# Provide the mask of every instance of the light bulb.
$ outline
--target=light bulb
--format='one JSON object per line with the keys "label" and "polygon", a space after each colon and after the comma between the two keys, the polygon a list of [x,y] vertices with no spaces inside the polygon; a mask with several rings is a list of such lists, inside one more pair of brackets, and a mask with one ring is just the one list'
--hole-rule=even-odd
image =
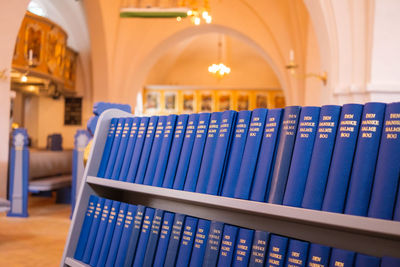
{"label": "light bulb", "polygon": [[28,79],[26,75],[22,75],[24,76],[21,76],[21,82],[25,82],[23,83],[27,82]]}
{"label": "light bulb", "polygon": [[192,10],[188,10],[187,13],[188,16],[190,16],[194,13],[193,12]]}
{"label": "light bulb", "polygon": [[209,16],[207,11],[203,11],[202,14],[203,19],[205,19]]}
{"label": "light bulb", "polygon": [[179,23],[182,19],[182,18],[178,16],[177,18],[176,18]]}
{"label": "light bulb", "polygon": [[196,25],[200,25],[201,21],[199,17],[196,17],[194,20],[194,24]]}
{"label": "light bulb", "polygon": [[206,23],[209,24],[212,22],[212,18],[213,17],[209,16],[205,18]]}

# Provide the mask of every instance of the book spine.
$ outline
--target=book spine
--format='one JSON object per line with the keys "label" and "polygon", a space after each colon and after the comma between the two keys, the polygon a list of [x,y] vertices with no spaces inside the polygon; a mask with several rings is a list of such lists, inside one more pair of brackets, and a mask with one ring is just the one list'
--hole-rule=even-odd
{"label": "book spine", "polygon": [[232,266],[233,255],[235,249],[236,239],[238,231],[238,227],[230,225],[225,225],[223,232],[220,250],[219,253],[218,262],[217,266],[223,267],[224,266]]}
{"label": "book spine", "polygon": [[80,234],[76,248],[74,256],[74,258],[78,260],[82,260],[88,237],[90,232],[91,226],[93,219],[96,206],[98,199],[98,197],[92,194],[89,198],[87,211],[83,222]]}
{"label": "book spine", "polygon": [[127,266],[140,267],[143,265],[143,262],[147,246],[147,245],[151,231],[153,219],[154,218],[155,210],[151,208],[146,208],[146,212],[144,217],[141,231],[137,246],[137,249],[135,254],[133,263],[131,263]]}
{"label": "book spine", "polygon": [[208,184],[205,193],[215,195],[217,195],[220,190],[221,186],[221,181],[226,171],[227,159],[230,153],[230,147],[232,138],[233,126],[236,120],[237,112],[233,111],[223,111],[221,118],[221,124],[219,130],[215,147],[215,151],[210,171]]}
{"label": "book spine", "polygon": [[180,246],[178,255],[176,263],[176,267],[184,267],[188,266],[190,261],[190,257],[192,250],[198,222],[199,219],[191,217],[187,217],[185,223],[183,231],[182,240]]}
{"label": "book spine", "polygon": [[249,267],[263,267],[265,264],[266,253],[268,248],[269,239],[269,235],[270,235],[268,232],[256,230],[254,233],[254,237],[251,252],[249,263]]}
{"label": "book spine", "polygon": [[400,265],[400,258],[397,258],[384,256],[383,258],[382,256],[381,263],[381,267],[396,267],[394,266],[399,267]]}
{"label": "book spine", "polygon": [[113,142],[106,170],[104,177],[111,180],[111,176],[113,172],[116,160],[116,158],[118,154],[118,150],[120,145],[122,133],[125,122],[125,118],[119,118],[118,120]]}
{"label": "book spine", "polygon": [[162,143],[161,148],[159,154],[159,158],[156,167],[153,180],[151,185],[160,187],[163,183],[168,161],[169,161],[171,145],[172,145],[172,141],[175,135],[175,125],[177,121],[178,115],[168,115],[165,130],[162,139]]}
{"label": "book spine", "polygon": [[175,215],[174,213],[166,212],[165,212],[162,226],[157,248],[154,258],[153,266],[163,266],[164,264],[168,246],[169,241],[172,229],[172,227]]}
{"label": "book spine", "polygon": [[130,135],[132,125],[133,121],[133,118],[126,118],[123,127],[120,141],[117,154],[116,156],[115,163],[111,176],[110,176],[112,180],[118,180],[120,175],[121,169],[125,155]]}
{"label": "book spine", "polygon": [[234,252],[233,266],[236,267],[244,267],[248,266],[249,261],[251,252],[251,247],[253,242],[254,230],[242,228],[240,228],[237,239],[235,253]]}
{"label": "book spine", "polygon": [[280,267],[284,266],[284,265],[286,258],[286,254],[288,243],[288,238],[272,234],[271,234],[268,253],[266,264],[268,266],[280,266]]}
{"label": "book spine", "polygon": [[286,263],[286,266],[306,266],[308,253],[309,246],[309,242],[299,241],[301,240],[290,239],[288,247]]}
{"label": "book spine", "polygon": [[195,191],[200,169],[203,153],[204,155],[204,148],[206,141],[207,135],[210,119],[210,113],[202,113],[199,117],[199,122],[197,128],[194,142],[192,151],[195,151],[190,158],[190,160],[188,168],[185,182],[184,186],[184,190],[193,192]]}
{"label": "book spine", "polygon": [[321,209],[327,181],[332,154],[336,136],[341,108],[340,106],[330,105],[322,106],[318,126],[317,135],[315,141],[308,175],[301,206],[304,208],[320,210]]}
{"label": "book spine", "polygon": [[[187,128],[185,134],[180,157],[178,159],[178,163],[175,175],[174,173],[170,175],[175,177],[172,189],[183,190],[190,160],[192,155],[192,151],[199,119],[199,114],[190,114],[188,119]],[[174,178],[169,178],[168,179],[169,175],[165,177],[168,177],[167,181]]]}
{"label": "book spine", "polygon": [[215,221],[212,221],[210,227],[208,238],[203,260],[203,266],[216,266],[218,258],[218,253],[219,253],[222,236],[224,225],[224,223]]}
{"label": "book spine", "polygon": [[[290,167],[285,191],[283,199],[283,204],[289,206],[300,207],[302,201],[312,154],[316,133],[320,111],[320,107],[303,107],[301,110],[299,123]],[[280,202],[275,204],[281,204]]]}
{"label": "book spine", "polygon": [[312,243],[310,246],[308,260],[307,266],[313,266],[328,267],[329,265],[329,260],[330,256],[331,248],[326,246],[321,245]]}
{"label": "book spine", "polygon": [[353,215],[366,216],[368,212],[368,208],[373,181],[379,146],[382,129],[384,114],[386,105],[383,103],[365,103],[363,114],[354,161],[345,208],[345,213]]}
{"label": "book spine", "polygon": [[[393,220],[396,221],[400,221],[400,193],[397,194],[397,199],[394,211]],[[399,182],[399,187],[398,192],[400,192],[400,184]]]}
{"label": "book spine", "polygon": [[355,267],[380,267],[381,265],[381,259],[377,257],[361,254],[357,254],[355,260]]}
{"label": "book spine", "polygon": [[[134,149],[132,155],[132,157],[129,162],[129,166],[125,181],[132,183],[135,181],[136,174],[139,166],[144,145],[146,140],[147,132],[149,127],[150,119],[147,117],[142,117],[140,122],[140,126],[138,131]],[[154,126],[158,117],[152,117],[152,125],[150,125],[150,134],[151,136],[153,131],[154,133]],[[148,145],[150,144],[150,138],[148,138],[147,146]],[[145,154],[147,153],[146,151]]]}
{"label": "book spine", "polygon": [[214,112],[211,116],[210,123],[207,135],[207,137],[202,158],[195,191],[199,193],[204,193],[206,192],[210,174],[212,163],[214,159],[215,149],[218,138],[218,134],[221,122],[222,112]]}
{"label": "book spine", "polygon": [[269,194],[270,182],[274,167],[277,147],[279,140],[279,134],[283,110],[284,109],[272,109],[268,111],[264,132],[264,135],[262,141],[258,159],[254,176],[254,179],[250,199],[254,201],[265,202],[266,198]]}
{"label": "book spine", "polygon": [[265,123],[268,110],[266,109],[255,109],[252,113],[249,129],[242,160],[234,195],[234,198],[249,199],[252,183],[257,161]]}
{"label": "book spine", "polygon": [[116,118],[112,118],[110,122],[109,130],[107,134],[106,142],[105,143],[101,161],[99,167],[97,175],[99,177],[104,177],[106,171],[113,142],[115,133],[115,129],[117,124],[118,119]]}
{"label": "book spine", "polygon": [[164,264],[166,266],[175,266],[176,260],[178,253],[179,246],[182,235],[183,226],[185,221],[186,215],[182,214],[176,214],[175,217],[169,242]]}
{"label": "book spine", "polygon": [[234,133],[231,148],[226,174],[223,184],[223,187],[221,195],[227,197],[233,197],[239,173],[246,142],[249,125],[251,115],[251,111],[240,111],[238,114]]}
{"label": "book spine", "polygon": [[126,150],[121,167],[118,179],[121,181],[126,181],[128,173],[134,150],[138,134],[138,130],[141,123],[141,118],[139,117],[134,117],[132,122],[132,126],[131,126],[127,143]]}
{"label": "book spine", "polygon": [[[132,161],[131,165],[134,164],[134,165],[138,164],[138,166],[133,166],[132,173],[136,168],[136,174],[134,177],[134,182],[140,184],[142,184],[144,179],[149,159],[150,154],[152,149],[153,142],[159,118],[158,116],[152,116],[149,121],[146,133],[144,142],[143,147],[140,154],[138,155],[133,154],[135,155],[133,156],[138,156],[138,158],[133,158]],[[129,171],[128,177],[130,178],[131,176],[131,168]],[[134,160],[138,160],[138,161],[135,162]],[[138,159],[140,158],[140,162]],[[139,135],[138,138],[139,140]]]}
{"label": "book spine", "polygon": [[383,131],[381,138],[377,164],[372,192],[369,207],[368,216],[371,217],[391,220],[393,217],[393,213],[396,199],[396,195],[399,184],[400,164],[400,102],[387,104],[385,114],[385,119]]}
{"label": "book spine", "polygon": [[278,204],[282,202],[285,189],[290,166],[297,128],[299,115],[301,107],[297,106],[289,106],[284,109],[284,111],[279,139],[279,145],[277,149],[275,164],[273,174],[271,180],[270,191],[268,197],[268,203]]}
{"label": "book spine", "polygon": [[354,264],[355,256],[355,252],[341,249],[334,248],[331,250],[331,254],[329,266],[353,266]]}
{"label": "book spine", "polygon": [[[155,213],[151,228],[151,230],[148,242],[144,256],[143,263],[142,267],[143,266],[149,266],[149,267],[153,266],[153,262],[155,253],[157,248],[158,239],[160,234],[162,221],[163,221],[164,211],[159,209],[157,209]],[[135,261],[136,263],[136,259],[135,257]]]}
{"label": "book spine", "polygon": [[[144,177],[142,181],[142,179],[140,173],[135,180],[135,183],[142,183],[146,185],[152,185],[153,180],[159,158],[161,148],[163,141],[164,132],[166,129],[167,125],[167,117],[165,116],[160,116],[158,120],[157,126],[152,145],[151,152],[149,156],[149,159],[146,167],[143,168],[144,172],[143,171]],[[171,136],[170,134],[167,136]]]}
{"label": "book spine", "polygon": [[323,202],[322,206],[322,210],[327,211],[341,213],[343,212],[349,179],[358,135],[363,106],[359,104],[344,104],[342,109],[339,126],[337,133],[327,183]]}
{"label": "book spine", "polygon": [[199,219],[198,225],[197,227],[196,234],[192,251],[190,259],[190,267],[200,267],[202,266],[208,238],[210,227],[210,221],[202,219]]}
{"label": "book spine", "polygon": [[182,149],[183,142],[185,138],[185,134],[188,121],[189,115],[185,114],[181,114],[177,120],[177,124],[173,138],[171,149],[168,160],[168,163],[166,167],[165,175],[162,187],[167,188],[172,188],[174,183],[175,176],[177,169]]}

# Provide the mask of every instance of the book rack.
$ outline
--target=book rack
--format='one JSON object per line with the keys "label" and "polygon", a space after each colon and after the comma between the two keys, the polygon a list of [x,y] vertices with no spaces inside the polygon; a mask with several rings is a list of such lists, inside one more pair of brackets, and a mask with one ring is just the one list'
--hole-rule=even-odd
{"label": "book rack", "polygon": [[78,261],[73,258],[90,195],[94,194],[103,197],[133,204],[137,204],[206,219],[215,220],[242,227],[266,231],[311,242],[354,251],[375,256],[397,256],[400,249],[400,222],[312,210],[224,197],[149,186],[106,179],[96,177],[101,159],[102,152],[111,118],[116,117],[128,117],[133,115],[117,110],[109,110],[102,114],[98,123],[89,159],[84,174],[82,183],[62,259],[61,266],[89,266]]}

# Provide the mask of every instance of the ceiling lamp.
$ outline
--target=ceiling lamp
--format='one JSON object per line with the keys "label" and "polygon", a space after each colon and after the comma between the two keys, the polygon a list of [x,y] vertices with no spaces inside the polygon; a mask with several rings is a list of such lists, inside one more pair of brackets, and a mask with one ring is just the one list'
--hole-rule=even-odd
{"label": "ceiling lamp", "polygon": [[223,46],[222,45],[222,38],[220,34],[218,37],[217,51],[218,53],[218,63],[214,63],[209,66],[208,69],[209,72],[214,75],[219,79],[222,78],[227,75],[230,74],[231,70],[230,67],[226,66],[223,62],[222,64],[222,58],[221,60],[223,53],[225,56],[225,50]]}

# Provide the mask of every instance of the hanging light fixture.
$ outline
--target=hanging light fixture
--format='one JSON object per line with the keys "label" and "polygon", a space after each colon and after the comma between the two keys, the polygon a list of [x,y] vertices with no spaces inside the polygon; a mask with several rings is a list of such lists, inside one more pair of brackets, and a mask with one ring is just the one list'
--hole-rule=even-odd
{"label": "hanging light fixture", "polygon": [[222,53],[225,52],[222,45],[222,38],[220,34],[218,37],[217,51],[218,53],[218,63],[214,63],[209,66],[208,69],[209,72],[214,75],[218,78],[222,78],[227,75],[230,74],[231,70],[230,67],[226,66],[223,62],[222,64]]}

